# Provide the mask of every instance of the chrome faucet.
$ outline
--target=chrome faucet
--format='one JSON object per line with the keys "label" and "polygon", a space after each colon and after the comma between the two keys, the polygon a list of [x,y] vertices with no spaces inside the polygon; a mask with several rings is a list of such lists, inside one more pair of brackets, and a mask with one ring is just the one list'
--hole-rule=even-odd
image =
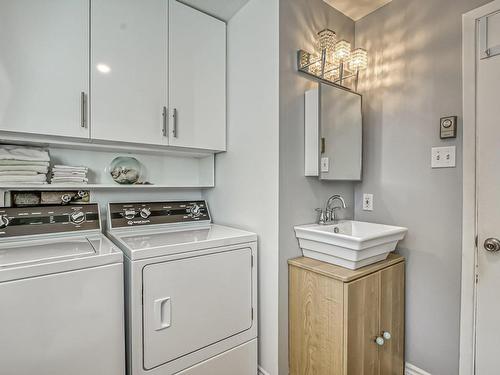
{"label": "chrome faucet", "polygon": [[[329,198],[326,204],[325,209],[317,208],[316,211],[319,212],[319,216],[318,223],[322,225],[327,224],[334,223],[338,221],[336,211],[342,209],[346,209],[347,207],[344,199],[341,195],[335,194]],[[335,201],[339,201],[341,206],[332,206]]]}

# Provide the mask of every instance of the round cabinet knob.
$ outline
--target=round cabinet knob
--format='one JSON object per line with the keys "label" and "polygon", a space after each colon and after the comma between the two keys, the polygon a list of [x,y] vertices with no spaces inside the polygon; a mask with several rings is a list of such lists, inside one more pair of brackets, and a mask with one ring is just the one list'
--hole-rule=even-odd
{"label": "round cabinet knob", "polygon": [[77,211],[70,214],[70,221],[75,224],[80,224],[84,222],[85,220],[85,215],[84,213],[80,211]]}
{"label": "round cabinet knob", "polygon": [[375,339],[375,343],[379,346],[383,346],[385,342],[384,338],[382,337],[378,337]]}
{"label": "round cabinet knob", "polygon": [[488,252],[492,252],[495,253],[500,251],[500,240],[496,238],[488,238],[484,243],[484,247]]}
{"label": "round cabinet knob", "polygon": [[134,219],[136,215],[136,211],[134,210],[126,210],[124,213],[124,217],[129,220]]}
{"label": "round cabinet knob", "polygon": [[390,340],[392,337],[390,332],[383,332],[383,339],[388,340]]}
{"label": "round cabinet knob", "polygon": [[151,212],[149,208],[142,208],[140,212],[140,216],[145,219],[149,218],[149,217],[151,214]]}
{"label": "round cabinet knob", "polygon": [[198,205],[194,204],[191,208],[190,211],[193,217],[199,217],[201,214],[201,209]]}
{"label": "round cabinet knob", "polygon": [[6,228],[9,225],[10,221],[7,215],[1,215],[0,218],[0,229]]}

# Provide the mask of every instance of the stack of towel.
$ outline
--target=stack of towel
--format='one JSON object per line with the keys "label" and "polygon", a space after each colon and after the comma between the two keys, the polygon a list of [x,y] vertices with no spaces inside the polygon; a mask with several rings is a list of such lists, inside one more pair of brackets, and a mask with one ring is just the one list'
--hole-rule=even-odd
{"label": "stack of towel", "polygon": [[50,159],[48,151],[38,148],[9,145],[0,145],[0,184],[31,184],[36,185],[47,184],[47,176]]}
{"label": "stack of towel", "polygon": [[88,182],[87,176],[88,168],[80,166],[77,167],[73,166],[59,165],[55,165],[52,169],[52,176],[51,183],[66,184],[87,184]]}

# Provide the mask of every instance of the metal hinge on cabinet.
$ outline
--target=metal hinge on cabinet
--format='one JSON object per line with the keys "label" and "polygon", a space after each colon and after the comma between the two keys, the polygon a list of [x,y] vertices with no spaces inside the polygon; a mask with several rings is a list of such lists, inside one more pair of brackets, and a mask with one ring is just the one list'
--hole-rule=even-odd
{"label": "metal hinge on cabinet", "polygon": [[478,244],[478,237],[476,234],[475,239],[475,245],[477,248]]}
{"label": "metal hinge on cabinet", "polygon": [[477,284],[479,279],[479,275],[477,273],[475,276],[475,283]]}

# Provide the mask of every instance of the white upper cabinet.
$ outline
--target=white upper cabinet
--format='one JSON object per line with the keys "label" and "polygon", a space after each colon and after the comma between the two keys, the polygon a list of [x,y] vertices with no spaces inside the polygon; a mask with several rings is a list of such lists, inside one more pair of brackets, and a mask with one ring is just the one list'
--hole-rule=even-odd
{"label": "white upper cabinet", "polygon": [[168,144],[167,118],[163,108],[167,106],[167,42],[168,0],[92,0],[91,39],[91,137],[98,140],[119,141],[147,144],[164,145]]}
{"label": "white upper cabinet", "polygon": [[86,94],[88,94],[89,68],[89,0],[0,0],[0,130],[6,131],[68,137],[88,138]]}
{"label": "white upper cabinet", "polygon": [[174,146],[221,151],[226,150],[226,24],[221,21],[180,3],[174,0],[169,0],[169,144]]}

